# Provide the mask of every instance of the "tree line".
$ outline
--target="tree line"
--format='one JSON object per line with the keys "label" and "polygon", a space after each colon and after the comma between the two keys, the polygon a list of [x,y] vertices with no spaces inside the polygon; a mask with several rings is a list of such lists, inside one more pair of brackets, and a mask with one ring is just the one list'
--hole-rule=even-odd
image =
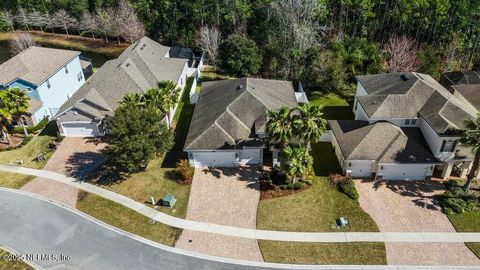
{"label": "tree line", "polygon": [[[322,89],[336,91],[346,91],[356,75],[378,72],[412,70],[429,73],[437,78],[442,71],[473,68],[478,66],[480,33],[479,4],[477,0],[258,0],[158,0],[154,1],[140,0],[121,1],[107,0],[59,0],[55,1],[15,0],[4,0],[1,8],[20,18],[14,25],[23,28],[28,26],[22,18],[38,13],[51,15],[60,12],[56,17],[64,19],[49,20],[49,24],[57,22],[54,28],[68,30],[77,28],[75,20],[82,26],[80,32],[115,37],[122,37],[119,31],[137,29],[130,24],[112,23],[122,16],[111,15],[123,5],[132,8],[139,23],[145,26],[147,34],[167,45],[199,46],[204,49],[212,62],[219,65],[222,69],[229,66],[219,62],[220,59],[238,65],[238,59],[224,59],[220,56],[222,49],[220,45],[227,41],[238,41],[242,38],[241,44],[247,45],[248,60],[262,59],[258,67],[248,71],[236,70],[231,74],[246,74],[274,78],[300,79],[308,84],[307,89]],[[414,64],[405,66],[406,61],[398,63],[402,56],[406,56]],[[0,23],[0,29],[9,30],[8,25]],[[248,47],[251,42],[255,43],[255,48]]]}

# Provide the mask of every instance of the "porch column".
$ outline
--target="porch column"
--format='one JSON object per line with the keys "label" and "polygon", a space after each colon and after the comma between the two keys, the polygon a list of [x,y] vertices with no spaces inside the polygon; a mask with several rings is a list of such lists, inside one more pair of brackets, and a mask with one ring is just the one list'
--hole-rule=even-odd
{"label": "porch column", "polygon": [[450,175],[453,167],[453,163],[451,163],[445,162],[442,172],[442,175],[441,175],[444,180],[448,179],[448,178]]}
{"label": "porch column", "polygon": [[462,167],[462,171],[460,177],[461,178],[466,178],[467,175],[471,168],[473,164],[473,162],[469,161],[471,162],[465,162],[464,167]]}

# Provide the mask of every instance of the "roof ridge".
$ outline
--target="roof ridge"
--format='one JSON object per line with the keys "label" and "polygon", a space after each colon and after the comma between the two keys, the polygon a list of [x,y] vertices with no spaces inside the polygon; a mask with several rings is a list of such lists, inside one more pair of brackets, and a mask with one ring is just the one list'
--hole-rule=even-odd
{"label": "roof ridge", "polygon": [[377,123],[369,124],[366,126],[364,127],[369,127],[369,130],[368,131],[360,141],[355,148],[355,149],[348,155],[349,156],[344,158],[347,159],[354,153],[358,146],[359,145],[366,139],[372,130],[374,126],[375,125],[379,122],[375,122]]}
{"label": "roof ridge", "polygon": [[[249,129],[248,126],[240,119],[230,110],[229,106],[226,107],[226,112],[222,113],[217,119],[219,118],[226,113],[228,113],[236,120],[245,128],[249,131],[250,131],[250,127]],[[215,121],[217,121],[216,119]]]}
{"label": "roof ridge", "polygon": [[397,133],[393,139],[392,137],[392,139],[380,154],[377,159],[378,160],[380,161],[384,156],[386,153],[390,148],[394,142],[396,142],[403,132],[398,126],[392,124],[393,126],[397,128]]}

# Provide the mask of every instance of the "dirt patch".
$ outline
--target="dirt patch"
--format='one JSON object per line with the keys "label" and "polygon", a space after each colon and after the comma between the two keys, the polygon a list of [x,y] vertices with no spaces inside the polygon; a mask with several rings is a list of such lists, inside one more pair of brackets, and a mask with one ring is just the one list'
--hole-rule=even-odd
{"label": "dirt patch", "polygon": [[12,135],[14,136],[10,136],[10,139],[12,143],[12,145],[9,144],[9,143],[2,139],[2,141],[0,141],[0,149],[6,149],[16,147],[20,145],[23,141],[25,138],[22,136]]}

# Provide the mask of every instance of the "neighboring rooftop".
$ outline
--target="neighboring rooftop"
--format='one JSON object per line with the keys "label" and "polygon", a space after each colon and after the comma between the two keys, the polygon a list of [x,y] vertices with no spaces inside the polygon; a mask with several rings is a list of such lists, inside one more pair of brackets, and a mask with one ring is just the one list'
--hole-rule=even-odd
{"label": "neighboring rooftop", "polygon": [[80,55],[80,52],[76,51],[57,49],[38,47],[34,46],[13,57],[0,65],[0,85],[5,85],[17,79],[23,80],[35,85],[39,85],[53,75],[60,69],[66,65],[79,55]]}
{"label": "neighboring rooftop", "polygon": [[445,87],[449,87],[453,85],[463,85],[476,84],[480,84],[480,71],[452,71],[454,72],[449,72],[443,73],[440,79],[440,81]]}
{"label": "neighboring rooftop", "polygon": [[345,160],[375,160],[379,163],[437,163],[436,159],[430,151],[425,141],[418,128],[402,128],[387,122],[378,122],[369,125],[367,121],[349,120],[331,120],[329,123],[341,150]]}
{"label": "neighboring rooftop", "polygon": [[240,145],[255,144],[255,134],[265,132],[266,112],[272,109],[279,109],[285,106],[292,108],[297,105],[293,83],[289,81],[272,80],[248,78],[207,82],[202,83],[202,90],[193,115],[185,145],[185,150],[206,149],[212,150],[217,149],[232,149]]}
{"label": "neighboring rooftop", "polygon": [[464,122],[467,117],[475,116],[477,113],[472,111],[429,75],[416,73],[401,73],[397,74],[383,74],[363,76],[356,77],[370,95],[364,96],[357,96],[358,101],[369,117],[375,119],[398,118],[415,118],[419,116],[423,117],[434,129],[437,133],[447,135],[457,132],[464,127]]}
{"label": "neighboring rooftop", "polygon": [[464,97],[471,105],[477,109],[477,111],[480,111],[480,84],[471,84],[469,85],[453,85],[452,88]]}
{"label": "neighboring rooftop", "polygon": [[111,114],[118,107],[119,103],[127,93],[142,92],[149,88],[156,86],[159,81],[169,80],[176,83],[179,79],[186,64],[186,60],[165,57],[169,48],[162,45],[146,37],[144,37],[127,48],[117,59],[108,61],[68,100],[60,107],[58,116],[70,108],[74,108],[88,115],[93,119],[97,119]]}

